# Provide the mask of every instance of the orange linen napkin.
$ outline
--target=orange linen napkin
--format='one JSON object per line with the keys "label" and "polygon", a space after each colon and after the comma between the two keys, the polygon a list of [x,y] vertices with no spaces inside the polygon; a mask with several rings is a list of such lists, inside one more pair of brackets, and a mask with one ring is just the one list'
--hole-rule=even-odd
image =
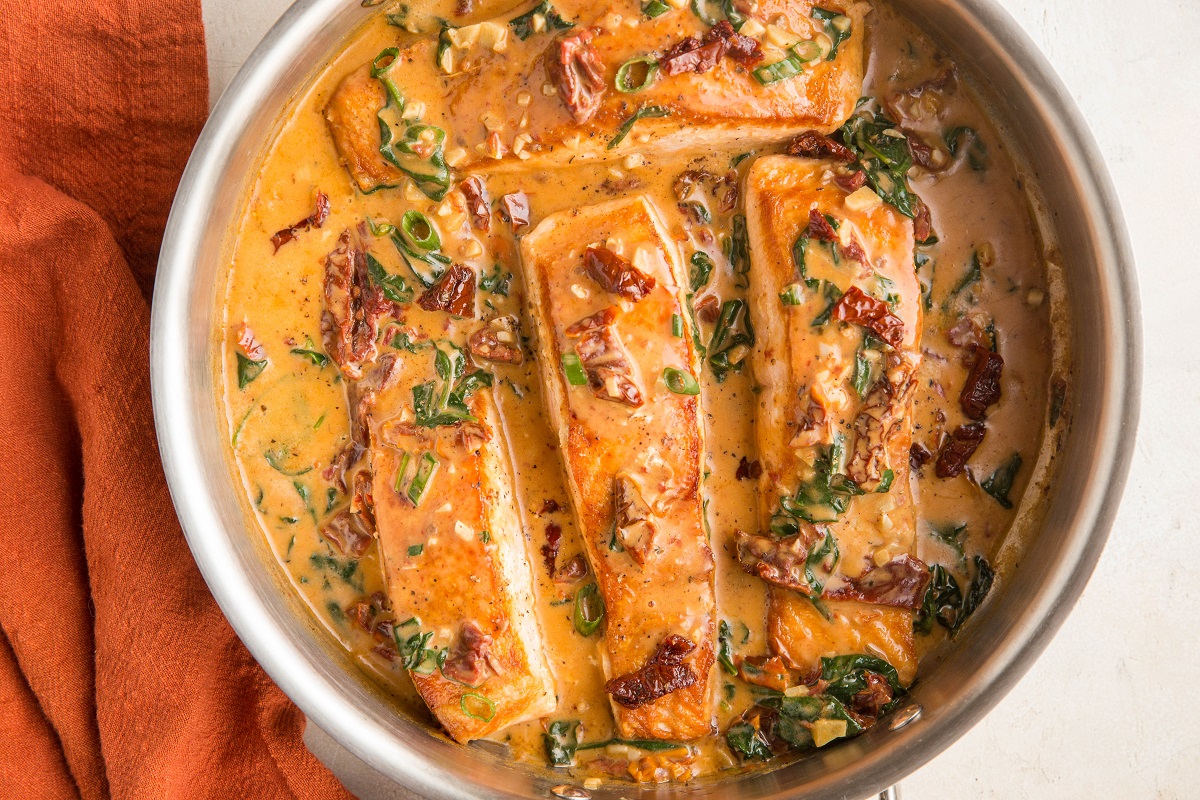
{"label": "orange linen napkin", "polygon": [[0,18],[0,311],[0,602],[0,798],[323,798],[349,795],[301,744],[303,717],[256,665],[221,615],[190,556],[168,497],[153,433],[148,374],[148,302],[163,225],[182,168],[206,113],[208,84],[199,0],[66,0],[6,3]]}

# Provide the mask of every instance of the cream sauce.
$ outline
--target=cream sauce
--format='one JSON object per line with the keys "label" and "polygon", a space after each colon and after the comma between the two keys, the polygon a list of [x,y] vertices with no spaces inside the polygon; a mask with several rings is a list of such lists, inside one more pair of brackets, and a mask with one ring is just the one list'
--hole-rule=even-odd
{"label": "cream sauce", "polygon": [[[366,218],[396,222],[406,208],[417,208],[438,221],[440,206],[409,188],[359,194],[339,160],[321,112],[340,79],[404,37],[377,14],[282,115],[277,136],[259,158],[258,175],[232,228],[228,283],[216,337],[231,455],[257,535],[264,535],[295,590],[334,637],[380,685],[395,696],[398,711],[430,719],[403,668],[375,652],[377,641],[347,618],[346,608],[385,587],[375,545],[357,560],[342,556],[318,534],[319,523],[348,501],[321,473],[349,441],[348,401],[335,364],[321,365],[291,350],[321,350],[323,262],[342,231]],[[965,124],[981,132],[989,167],[978,172],[965,165],[940,176],[918,175],[912,185],[930,207],[940,242],[931,248],[933,309],[926,315],[914,437],[936,453],[939,435],[964,421],[957,399],[966,374],[959,349],[946,338],[958,314],[939,311],[981,247],[995,252],[980,282],[965,290],[976,302],[965,304],[990,316],[1005,364],[1002,401],[988,414],[989,433],[970,463],[972,478],[936,479],[931,461],[918,482],[918,555],[928,563],[944,563],[963,579],[965,562],[977,553],[993,558],[1020,513],[1023,531],[1036,527],[1036,502],[1049,482],[1049,462],[1066,425],[1046,426],[1053,375],[1065,374],[1066,356],[1060,296],[1046,253],[1048,233],[1038,221],[1035,189],[1014,162],[1004,135],[962,76],[930,132]],[[497,397],[516,479],[516,494],[535,578],[536,605],[558,683],[559,717],[580,719],[580,741],[598,741],[615,735],[594,639],[580,637],[572,624],[574,585],[553,583],[539,555],[549,522],[562,528],[560,563],[581,551],[554,433],[547,423],[534,361],[519,366],[496,365]],[[706,368],[701,380],[708,453],[704,492],[715,557],[718,615],[730,622],[738,655],[767,655],[766,584],[738,568],[733,531],[756,529],[759,511],[755,482],[735,477],[740,459],[754,460],[754,389],[748,368],[718,384]],[[712,241],[678,211],[671,185],[685,168],[725,175],[736,152],[717,152],[699,156],[660,157],[631,169],[620,163],[487,178],[492,198],[520,189],[530,196],[534,224],[555,211],[602,201],[634,187],[654,199],[686,253],[705,248],[718,266],[702,295],[742,296],[720,247],[732,214],[715,214]],[[868,19],[870,64],[864,95],[881,95],[934,77],[947,62],[930,40],[881,2]],[[544,766],[541,720],[517,725],[498,735],[519,761]],[[238,385],[237,337],[244,322],[266,349],[269,366],[243,389]],[[1005,509],[977,485],[1015,452],[1025,459],[1012,491],[1014,510]],[[618,746],[581,753],[574,777],[611,771],[629,780],[624,764],[641,753]],[[330,219],[274,252],[270,235],[310,214],[317,189],[329,196]],[[722,731],[753,703],[747,685],[720,673],[718,723]],[[504,270],[514,273],[508,295],[481,294],[499,313],[525,314],[520,268],[512,248],[499,256]],[[718,736],[693,748],[693,775],[737,768],[737,760]],[[961,555],[933,532],[966,525]],[[916,638],[921,654],[942,645],[945,633],[936,625],[932,635]],[[512,4],[498,0],[476,10],[472,19],[488,19]],[[1010,546],[998,565],[998,586],[1021,552]],[[409,14],[413,22],[450,11],[432,6]],[[385,265],[390,272],[405,272],[390,245]],[[713,326],[701,322],[706,342]],[[526,317],[523,331],[536,329]]]}

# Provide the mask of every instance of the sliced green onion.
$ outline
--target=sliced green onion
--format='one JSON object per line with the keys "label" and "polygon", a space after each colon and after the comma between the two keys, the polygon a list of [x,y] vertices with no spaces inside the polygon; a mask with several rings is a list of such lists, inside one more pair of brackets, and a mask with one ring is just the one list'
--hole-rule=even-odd
{"label": "sliced green onion", "polygon": [[422,554],[424,548],[424,544],[411,545],[413,546],[408,547],[407,552],[408,556],[413,557],[418,556]]}
{"label": "sliced green onion", "polygon": [[684,330],[683,321],[682,317],[678,314],[672,314],[672,335],[677,338],[682,338]]}
{"label": "sliced green onion", "polygon": [[608,143],[606,149],[614,149],[623,141],[630,132],[638,120],[649,118],[660,118],[670,116],[672,110],[655,105],[640,108],[622,124],[614,138]]}
{"label": "sliced green onion", "polygon": [[436,227],[426,215],[418,211],[410,209],[404,213],[401,223],[401,231],[405,240],[412,245],[424,250],[438,250],[441,246],[441,240],[440,235]]}
{"label": "sliced green onion", "polygon": [[585,371],[577,354],[570,352],[562,355],[561,362],[569,384],[573,386],[581,386],[587,384],[587,376]]}
{"label": "sliced green onion", "polygon": [[427,494],[434,476],[440,466],[440,462],[429,452],[423,454],[415,475],[407,491],[407,497],[415,506],[419,506],[421,502]]}
{"label": "sliced green onion", "polygon": [[460,701],[460,706],[464,714],[475,719],[487,722],[491,721],[495,715],[496,711],[495,703],[484,695],[474,692],[468,692],[463,695]]}
{"label": "sliced green onion", "polygon": [[[622,93],[632,93],[640,91],[648,87],[653,81],[658,70],[658,62],[650,56],[641,56],[627,61],[618,69],[615,79],[615,88]],[[640,81],[637,81],[636,71],[640,67],[645,67]]]}
{"label": "sliced green onion", "polygon": [[370,74],[372,78],[378,78],[389,71],[394,64],[399,54],[399,47],[389,47],[379,53],[372,62]]}
{"label": "sliced green onion", "polygon": [[797,43],[790,48],[791,53],[802,62],[806,62],[814,60],[822,56],[823,50],[818,42],[809,40],[805,40]]}
{"label": "sliced green onion", "polygon": [[643,3],[642,8],[642,13],[651,18],[659,16],[671,10],[669,6],[659,0],[650,0],[650,2]]}
{"label": "sliced green onion", "polygon": [[670,367],[664,368],[663,377],[668,387],[673,393],[691,396],[699,395],[700,386],[690,372]]}
{"label": "sliced green onion", "polygon": [[400,465],[397,470],[394,485],[394,491],[400,494],[403,490],[404,483],[403,479],[407,471],[411,459],[411,455],[407,451],[403,451],[401,457]]}
{"label": "sliced green onion", "polygon": [[597,584],[593,582],[585,586],[578,591],[575,599],[573,620],[575,628],[579,634],[585,637],[591,636],[599,627],[605,616],[605,605],[598,589]]}
{"label": "sliced green onion", "polygon": [[371,234],[376,237],[381,237],[389,235],[396,231],[395,226],[386,221],[376,224],[372,218],[368,217],[366,219]]}
{"label": "sliced green onion", "polygon": [[789,56],[780,61],[755,68],[752,73],[756,80],[763,85],[768,85],[797,76],[803,71],[802,60],[794,56]]}
{"label": "sliced green onion", "polygon": [[779,298],[784,305],[793,306],[799,305],[804,302],[803,293],[803,287],[798,283],[791,283],[780,293]]}

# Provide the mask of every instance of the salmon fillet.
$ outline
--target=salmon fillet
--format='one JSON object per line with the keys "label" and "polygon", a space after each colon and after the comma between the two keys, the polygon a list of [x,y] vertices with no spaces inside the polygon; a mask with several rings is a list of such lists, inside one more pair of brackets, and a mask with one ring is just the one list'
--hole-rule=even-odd
{"label": "salmon fillet", "polygon": [[747,176],[746,209],[751,258],[749,302],[757,340],[750,357],[759,391],[755,431],[760,462],[761,533],[738,535],[742,567],[772,583],[769,618],[773,647],[800,669],[815,668],[821,656],[850,652],[882,654],[910,678],[916,661],[912,651],[911,616],[928,571],[915,557],[916,513],[909,463],[915,374],[920,362],[921,292],[913,267],[913,223],[868,189],[847,190],[847,172],[833,161],[773,155],[757,160]]}
{"label": "salmon fillet", "polygon": [[[522,41],[511,17],[445,31],[440,39],[423,40],[346,76],[324,110],[338,151],[360,189],[367,192],[402,182],[406,172],[381,154],[380,111],[389,105],[388,81],[404,104],[403,121],[397,99],[383,113],[397,141],[411,127],[429,137],[428,125],[446,132],[442,150],[450,169],[490,171],[622,158],[633,152],[644,154],[738,146],[747,149],[810,129],[833,131],[853,112],[863,81],[866,2],[839,0],[763,0],[740,27],[756,35],[763,59],[748,64],[727,56],[702,73],[687,71],[671,75],[657,67],[639,91],[619,92],[615,83],[621,67],[632,59],[661,57],[674,45],[691,37],[703,37],[710,29],[686,6],[649,19],[641,13],[641,0],[622,0],[606,8],[569,0],[554,5],[573,26],[563,29],[545,23]],[[753,75],[756,68],[780,69],[784,63],[788,77],[764,84]],[[812,59],[801,63],[790,47],[823,47],[806,54]],[[625,88],[639,86],[642,76],[628,71],[621,79]],[[568,83],[556,61],[577,78]],[[814,13],[835,18],[844,32]],[[835,52],[829,31],[839,38]]]}
{"label": "salmon fillet", "polygon": [[[347,380],[356,450],[365,456],[363,468],[356,477],[353,509],[358,527],[375,530],[392,608],[397,651],[423,700],[450,736],[460,742],[485,737],[511,725],[553,712],[557,693],[534,610],[532,576],[492,389],[481,380],[466,391],[465,359],[457,348],[441,341],[414,352],[399,350],[380,355],[376,346],[380,321],[392,313],[390,305],[366,274],[365,253],[354,234],[348,231],[326,263],[326,347]],[[452,366],[449,383],[463,401],[449,406],[457,419],[436,419],[432,407],[446,390],[447,379],[435,369],[436,346]]]}
{"label": "salmon fillet", "polygon": [[[601,651],[617,727],[622,737],[688,740],[713,732],[714,613],[713,555],[706,532],[700,483],[704,447],[697,375],[699,366],[683,295],[684,278],[680,258],[655,208],[646,197],[632,197],[549,216],[521,241],[521,256],[532,316],[537,321],[538,360],[551,420],[558,433],[575,514],[606,611]],[[654,662],[673,675],[683,671],[691,682],[647,702],[622,703],[629,679]]]}

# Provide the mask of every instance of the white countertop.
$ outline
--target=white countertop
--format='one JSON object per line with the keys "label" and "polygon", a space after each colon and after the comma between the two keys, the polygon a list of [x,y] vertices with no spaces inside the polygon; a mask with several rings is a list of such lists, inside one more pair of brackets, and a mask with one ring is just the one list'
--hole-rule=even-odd
{"label": "white countertop", "polygon": [[[1126,493],[1109,543],[1082,599],[1044,655],[990,715],[952,747],[903,783],[905,800],[943,800],[949,798],[1200,798],[1200,536],[1200,470],[1191,460],[1200,455],[1200,357],[1197,346],[1200,291],[1200,260],[1191,246],[1200,223],[1200,0],[1000,0],[1050,59],[1084,113],[1109,164],[1133,239],[1143,306],[1145,359],[1141,425]],[[290,0],[204,0],[213,101]]]}

